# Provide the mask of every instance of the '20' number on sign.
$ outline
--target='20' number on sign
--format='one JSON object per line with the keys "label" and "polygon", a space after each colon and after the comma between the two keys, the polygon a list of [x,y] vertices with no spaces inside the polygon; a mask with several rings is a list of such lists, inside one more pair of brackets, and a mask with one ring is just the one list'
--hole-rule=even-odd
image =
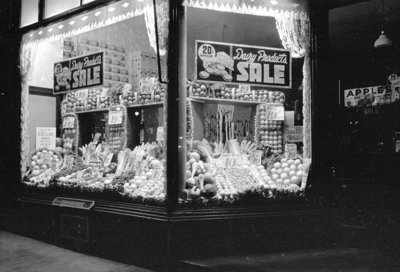
{"label": "'20' number on sign", "polygon": [[203,44],[199,47],[198,51],[198,55],[201,60],[209,59],[215,57],[216,54],[215,49],[212,45],[208,44]]}

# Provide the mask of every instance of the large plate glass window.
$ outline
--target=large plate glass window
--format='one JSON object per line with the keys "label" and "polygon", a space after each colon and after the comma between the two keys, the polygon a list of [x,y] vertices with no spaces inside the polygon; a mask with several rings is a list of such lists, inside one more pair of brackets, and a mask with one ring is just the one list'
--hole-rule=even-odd
{"label": "large plate glass window", "polygon": [[[23,37],[21,49],[22,101],[22,120],[21,173],[24,185],[32,190],[39,188],[64,194],[117,199],[157,204],[164,204],[166,195],[165,162],[165,132],[167,121],[165,102],[167,86],[159,80],[159,67],[166,67],[166,41],[168,34],[168,3],[159,4],[155,10],[152,0],[132,1],[115,2],[27,33]],[[157,11],[158,33],[154,26]],[[163,36],[157,40],[156,33]]]}
{"label": "large plate glass window", "polygon": [[179,191],[182,205],[198,205],[202,206],[231,204],[250,205],[261,203],[280,194],[286,197],[296,197],[304,191],[311,162],[311,118],[310,114],[311,98],[309,51],[309,19],[306,6],[302,6],[296,1],[270,1],[189,0],[184,2],[187,26],[186,39],[187,57],[187,88],[179,94],[187,99],[187,154],[185,167],[186,175],[180,184]]}

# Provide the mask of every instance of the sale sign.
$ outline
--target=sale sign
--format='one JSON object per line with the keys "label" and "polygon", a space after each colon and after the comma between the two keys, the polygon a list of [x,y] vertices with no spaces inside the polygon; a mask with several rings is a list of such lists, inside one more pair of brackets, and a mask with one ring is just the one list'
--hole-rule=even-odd
{"label": "sale sign", "polygon": [[94,86],[103,85],[103,52],[99,52],[55,63],[54,66],[54,83],[53,94],[57,94],[64,93],[70,91]]}
{"label": "sale sign", "polygon": [[291,88],[291,58],[290,51],[282,49],[225,43],[220,43],[209,41],[202,41],[196,40],[196,70],[195,75],[197,81],[231,83],[245,85],[264,86],[284,88]]}
{"label": "sale sign", "polygon": [[400,99],[400,86],[390,85],[380,86],[367,87],[348,89],[344,90],[344,102],[347,107],[366,106],[376,106],[378,105],[392,103]]}

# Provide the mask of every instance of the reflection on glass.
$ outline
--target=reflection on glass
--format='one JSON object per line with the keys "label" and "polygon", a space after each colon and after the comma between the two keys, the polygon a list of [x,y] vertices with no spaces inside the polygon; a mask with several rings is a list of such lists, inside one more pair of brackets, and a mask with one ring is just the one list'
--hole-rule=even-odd
{"label": "reflection on glass", "polygon": [[38,22],[39,10],[39,0],[22,0],[21,5],[21,12],[20,27],[22,27]]}
{"label": "reflection on glass", "polygon": [[80,6],[80,0],[71,0],[67,1],[63,0],[45,0],[45,6],[44,17],[47,18],[64,12],[69,10]]}

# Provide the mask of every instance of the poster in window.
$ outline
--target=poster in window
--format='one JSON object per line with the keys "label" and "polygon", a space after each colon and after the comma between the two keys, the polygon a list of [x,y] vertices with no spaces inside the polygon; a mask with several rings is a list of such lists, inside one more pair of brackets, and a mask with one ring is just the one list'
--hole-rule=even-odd
{"label": "poster in window", "polygon": [[196,40],[196,53],[195,66],[196,70],[195,75],[197,81],[233,84],[276,87],[281,88],[291,88],[291,56],[289,51],[283,49],[226,43],[222,43],[209,41],[202,41]]}

